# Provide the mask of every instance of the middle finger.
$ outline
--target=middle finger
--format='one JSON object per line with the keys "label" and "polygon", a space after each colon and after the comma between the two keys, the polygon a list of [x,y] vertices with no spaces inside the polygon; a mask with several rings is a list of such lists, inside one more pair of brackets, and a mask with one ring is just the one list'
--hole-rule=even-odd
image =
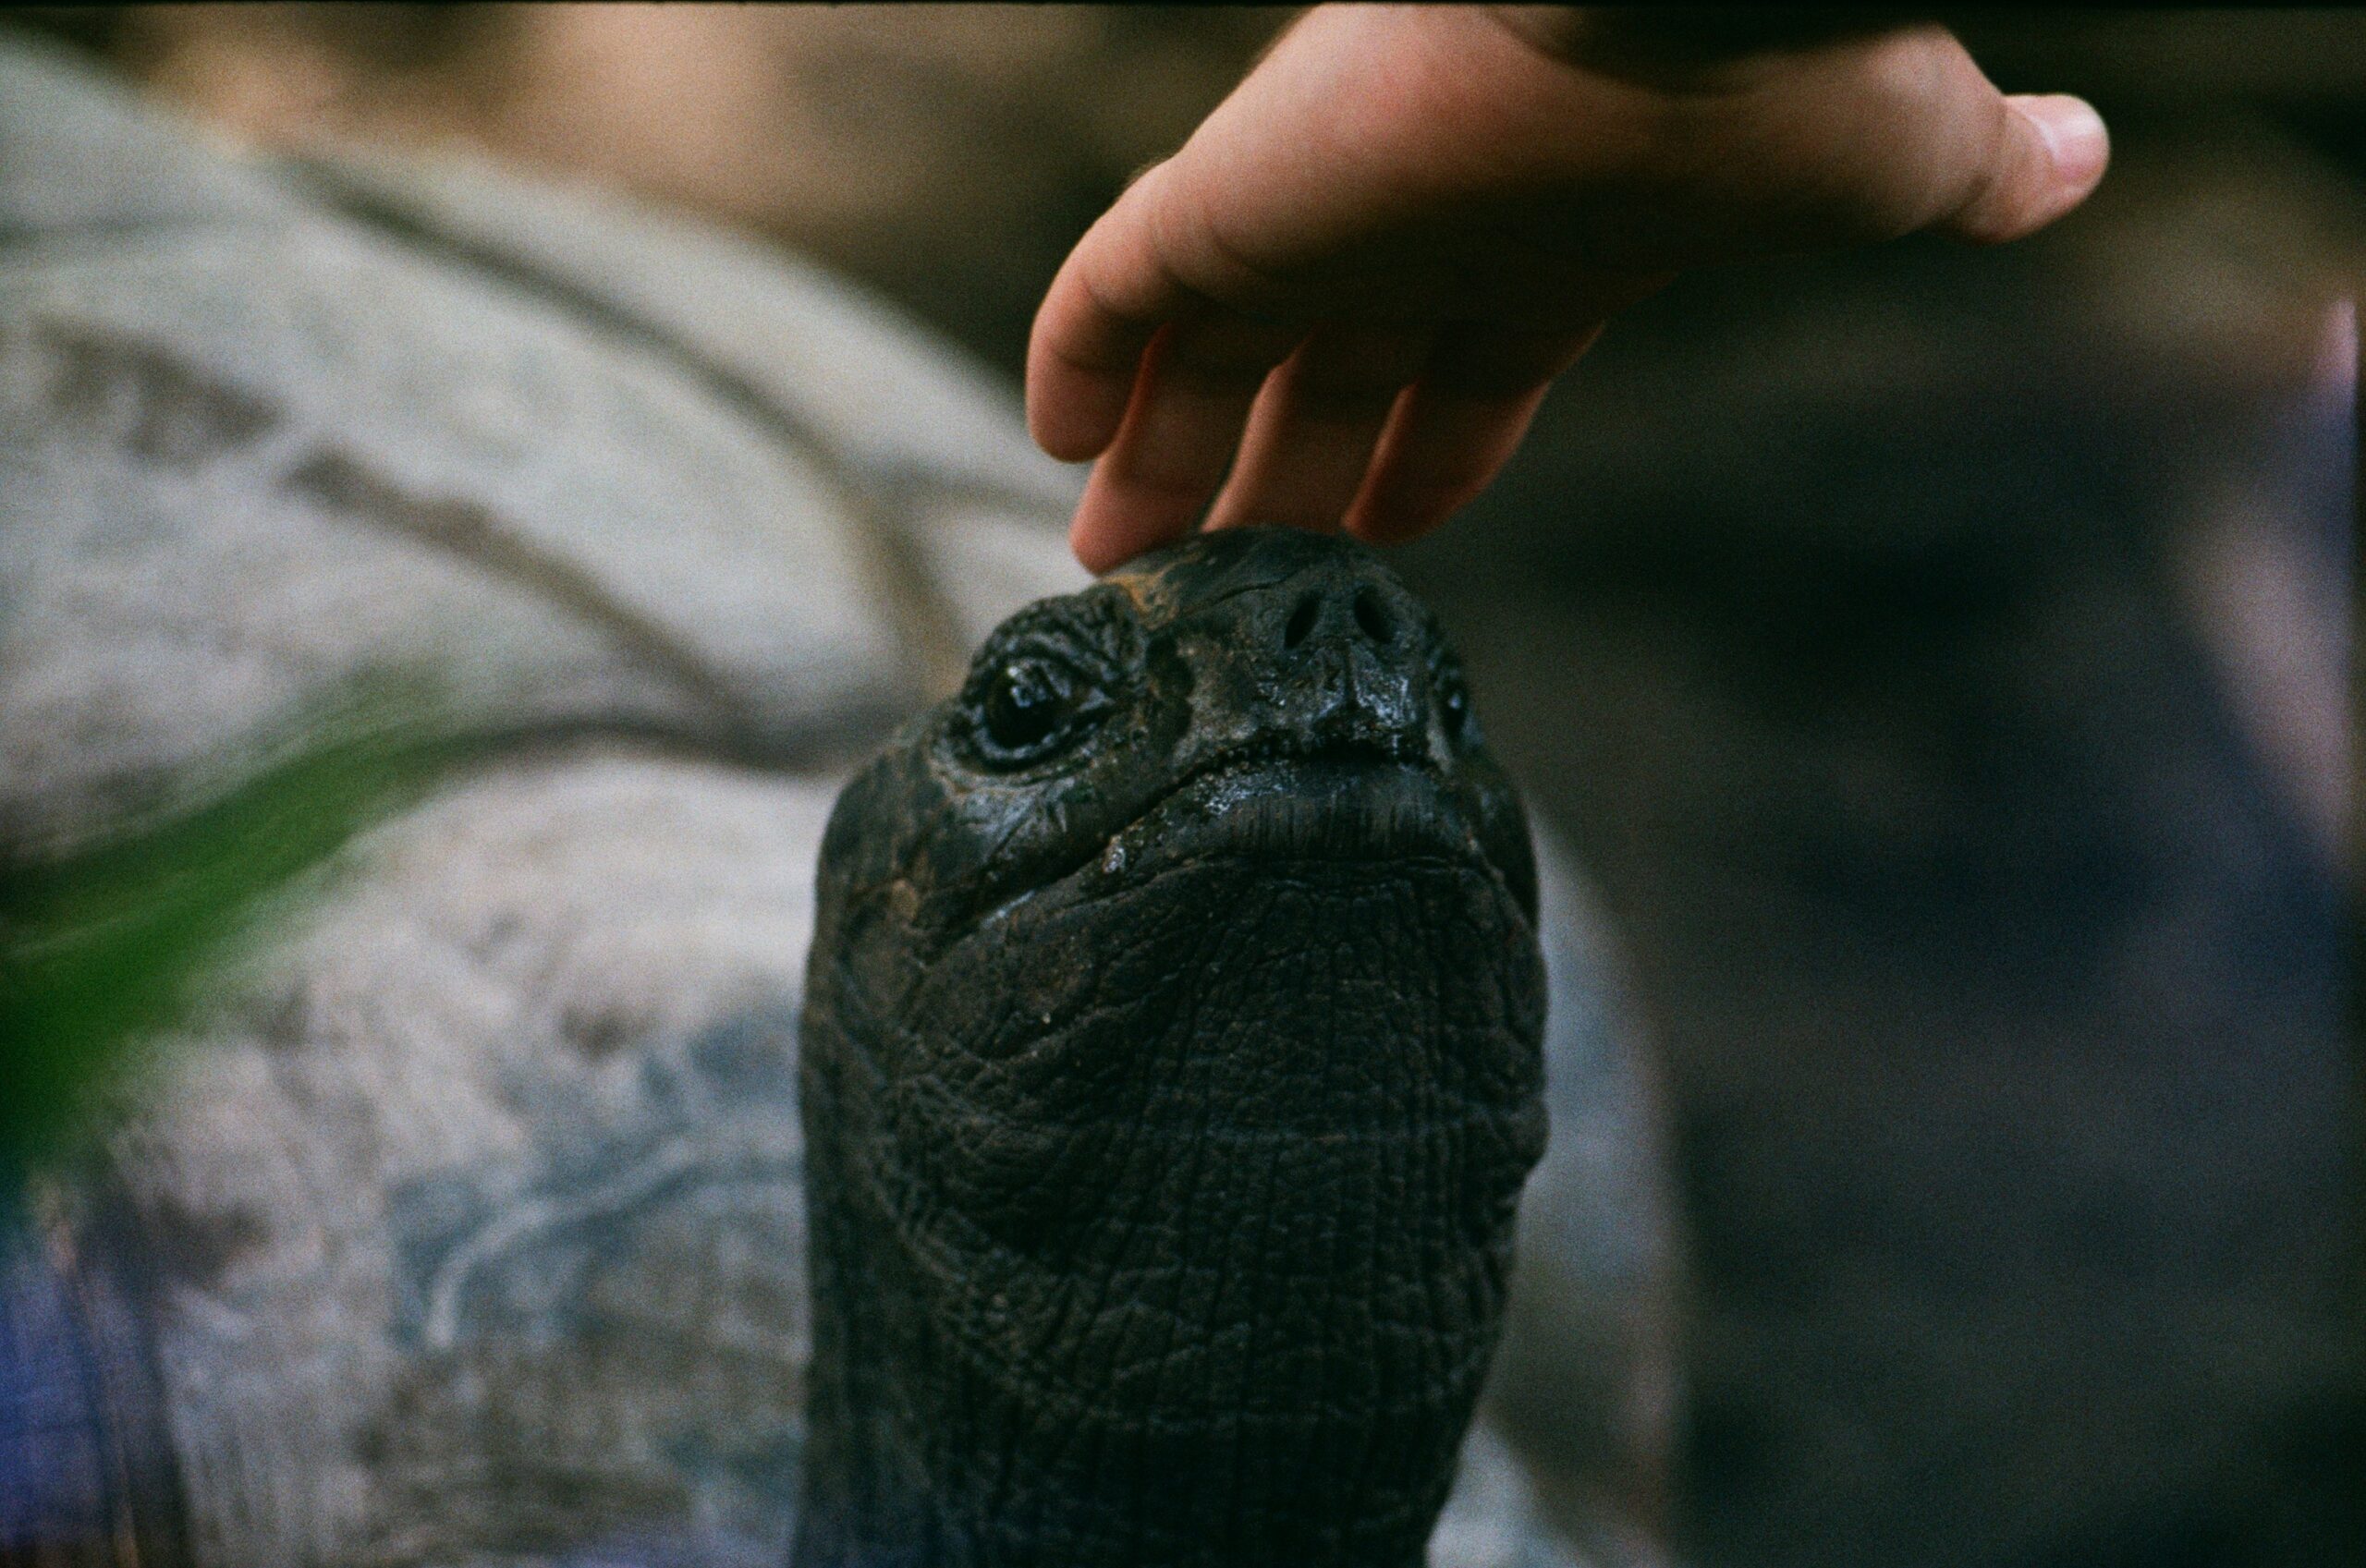
{"label": "middle finger", "polygon": [[1261,384],[1305,335],[1305,327],[1253,321],[1219,310],[1164,329],[1146,352],[1124,420],[1112,444],[1096,464],[1072,528],[1072,537],[1088,565],[1097,571],[1187,532],[1226,477]]}
{"label": "middle finger", "polygon": [[1332,326],[1317,330],[1265,383],[1250,412],[1238,459],[1208,519],[1211,529],[1255,523],[1335,531],[1363,481],[1384,427],[1401,392],[1419,373],[1430,352],[1433,333],[1425,328]]}

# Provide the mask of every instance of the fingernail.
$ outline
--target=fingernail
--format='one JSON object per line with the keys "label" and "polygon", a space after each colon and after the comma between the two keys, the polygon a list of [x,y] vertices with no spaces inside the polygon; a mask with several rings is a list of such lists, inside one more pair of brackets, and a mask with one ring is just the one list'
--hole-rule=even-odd
{"label": "fingernail", "polygon": [[2059,178],[2067,185],[2084,188],[2096,182],[2109,158],[2109,134],[2100,114],[2091,105],[2076,96],[2055,94],[2016,97],[2012,104],[2035,126],[2045,143]]}

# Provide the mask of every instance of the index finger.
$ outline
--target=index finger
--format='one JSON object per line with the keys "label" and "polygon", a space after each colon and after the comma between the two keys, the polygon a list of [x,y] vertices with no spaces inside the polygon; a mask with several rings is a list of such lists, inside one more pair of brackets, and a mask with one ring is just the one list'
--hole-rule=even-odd
{"label": "index finger", "polygon": [[1192,292],[1165,266],[1153,238],[1146,203],[1162,169],[1154,168],[1133,185],[1086,233],[1056,274],[1033,322],[1026,359],[1025,397],[1030,433],[1049,455],[1067,462],[1099,456],[1114,440],[1123,421],[1143,356],[1156,332],[1184,310]]}

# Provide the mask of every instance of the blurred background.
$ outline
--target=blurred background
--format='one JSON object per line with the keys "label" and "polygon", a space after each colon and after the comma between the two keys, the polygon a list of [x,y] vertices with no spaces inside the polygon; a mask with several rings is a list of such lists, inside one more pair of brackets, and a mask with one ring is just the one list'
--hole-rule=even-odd
{"label": "blurred background", "polygon": [[[1665,1064],[1691,1261],[1675,1533],[1699,1562],[2147,1566],[2356,1562],[2366,1433],[2360,1382],[2357,1023],[2347,977],[2358,865],[2349,747],[2357,286],[2366,251],[2366,12],[1980,10],[1957,31],[2003,88],[2083,93],[2114,128],[2114,169],[2090,208],[2037,239],[1993,253],[1923,242],[1689,278],[1620,320],[1548,405],[1527,451],[1470,517],[1397,557],[1462,643],[1494,739],[1600,883]],[[1032,309],[1067,249],[1135,171],[1177,146],[1290,13],[1266,8],[228,6],[22,9],[12,20],[67,43],[242,143],[456,150],[629,189],[793,248],[869,283],[1002,373],[1016,376]]]}

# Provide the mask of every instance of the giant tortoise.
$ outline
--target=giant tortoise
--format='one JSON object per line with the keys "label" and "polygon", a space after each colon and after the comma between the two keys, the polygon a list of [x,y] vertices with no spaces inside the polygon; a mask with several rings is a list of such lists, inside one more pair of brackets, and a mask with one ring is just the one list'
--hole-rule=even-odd
{"label": "giant tortoise", "polygon": [[[247,1568],[780,1562],[795,1533],[811,1348],[796,1039],[824,820],[851,762],[959,681],[969,648],[1021,603],[1084,585],[1058,540],[1073,485],[1028,448],[1006,392],[860,291],[772,251],[592,192],[551,189],[468,165],[261,160],[210,147],[57,60],[10,47],[0,60],[0,815],[13,854],[55,859],[219,795],[323,704],[391,669],[431,675],[470,760],[323,868],[91,1112],[78,1148],[24,1183],[0,1260],[0,1557]],[[1665,1331],[1670,1258],[1644,1073],[1582,890],[1547,844],[1540,859],[1552,1140],[1528,1197],[1503,1377],[1560,1411],[1550,1463],[1524,1468],[1482,1420],[1431,1549],[1438,1564],[1536,1564],[1649,1556],[1648,1511],[1671,1390]]]}

